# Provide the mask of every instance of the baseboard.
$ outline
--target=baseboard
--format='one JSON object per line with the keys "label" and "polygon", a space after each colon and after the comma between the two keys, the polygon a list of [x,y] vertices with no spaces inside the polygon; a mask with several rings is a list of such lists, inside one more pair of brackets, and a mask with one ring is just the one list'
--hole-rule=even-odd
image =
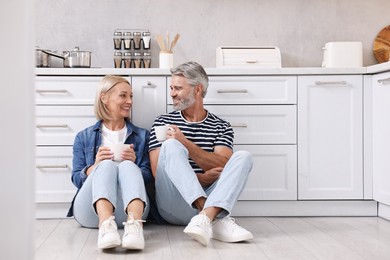
{"label": "baseboard", "polygon": [[379,203],[378,204],[378,216],[387,220],[390,220],[390,206],[385,204]]}
{"label": "baseboard", "polygon": [[377,202],[372,200],[367,201],[238,201],[235,206],[232,213],[233,216],[377,216]]}

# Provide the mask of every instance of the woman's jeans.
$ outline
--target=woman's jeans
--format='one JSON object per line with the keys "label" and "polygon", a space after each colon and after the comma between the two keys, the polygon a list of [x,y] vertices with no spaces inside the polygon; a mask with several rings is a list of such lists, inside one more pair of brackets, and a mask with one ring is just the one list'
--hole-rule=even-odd
{"label": "woman's jeans", "polygon": [[178,141],[174,139],[169,139],[164,141],[161,147],[158,162],[156,180],[156,199],[159,212],[164,219],[171,224],[182,225],[187,225],[190,221],[192,217],[200,212],[192,206],[194,201],[200,197],[206,197],[204,208],[213,207],[219,207],[223,209],[217,217],[221,218],[230,215],[232,209],[243,189],[245,185],[253,164],[252,156],[249,152],[243,151],[238,151],[233,154],[225,166],[218,180],[208,187],[202,187],[188,160],[188,150]]}
{"label": "woman's jeans", "polygon": [[135,199],[139,199],[146,203],[142,217],[145,220],[149,211],[149,203],[145,188],[144,182],[140,168],[131,161],[124,161],[118,164],[110,160],[104,160],[97,165],[93,171],[88,177],[76,196],[74,203],[74,217],[82,226],[90,228],[97,228],[99,221],[94,205],[101,198],[107,199],[113,205],[114,209],[115,220],[118,226],[123,227],[122,223],[127,221],[127,215],[126,210],[129,203]]}

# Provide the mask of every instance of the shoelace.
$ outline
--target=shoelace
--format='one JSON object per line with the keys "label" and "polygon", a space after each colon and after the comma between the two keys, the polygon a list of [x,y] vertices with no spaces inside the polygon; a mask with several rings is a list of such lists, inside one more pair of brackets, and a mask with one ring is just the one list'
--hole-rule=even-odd
{"label": "shoelace", "polygon": [[104,221],[99,229],[101,229],[103,233],[103,234],[108,232],[112,232],[116,230],[117,230],[117,228],[114,221],[115,217],[113,216],[110,217],[110,218]]}
{"label": "shoelace", "polygon": [[123,222],[124,228],[125,226],[126,236],[129,232],[129,229],[131,229],[135,230],[138,235],[141,231],[141,224],[139,223],[146,222],[145,220],[137,220],[131,219],[126,222]]}
{"label": "shoelace", "polygon": [[238,225],[236,223],[234,218],[230,217],[225,217],[222,221],[223,224],[227,226],[233,227],[237,227]]}

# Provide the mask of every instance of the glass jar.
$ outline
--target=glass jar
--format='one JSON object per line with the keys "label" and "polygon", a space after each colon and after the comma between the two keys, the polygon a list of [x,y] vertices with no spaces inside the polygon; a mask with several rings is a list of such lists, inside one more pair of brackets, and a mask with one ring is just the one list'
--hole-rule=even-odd
{"label": "glass jar", "polygon": [[124,32],[123,37],[124,49],[128,50],[131,49],[131,32]]}
{"label": "glass jar", "polygon": [[150,46],[151,36],[150,32],[143,32],[142,35],[143,49],[148,50],[146,49],[150,49]]}
{"label": "glass jar", "polygon": [[151,66],[151,54],[148,52],[144,52],[143,55],[143,68],[150,68]]}
{"label": "glass jar", "polygon": [[132,55],[131,57],[132,53],[130,52],[125,52],[123,56],[124,69],[125,68],[131,68],[132,66]]}
{"label": "glass jar", "polygon": [[114,32],[114,39],[113,37],[114,43],[114,49],[119,50],[122,48],[122,32]]}
{"label": "glass jar", "polygon": [[140,52],[134,52],[133,59],[134,68],[141,68],[142,57]]}
{"label": "glass jar", "polygon": [[114,55],[114,67],[117,68],[122,68],[122,52],[115,52]]}
{"label": "glass jar", "polygon": [[141,47],[141,32],[134,32],[133,35],[133,47],[135,50],[139,50]]}

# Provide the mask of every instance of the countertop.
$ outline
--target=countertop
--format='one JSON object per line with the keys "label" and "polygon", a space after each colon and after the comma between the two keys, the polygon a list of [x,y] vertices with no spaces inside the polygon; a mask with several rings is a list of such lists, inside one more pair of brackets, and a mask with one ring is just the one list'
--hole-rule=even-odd
{"label": "countertop", "polygon": [[[388,71],[390,71],[390,62],[388,62],[366,67],[352,68],[333,68],[311,67],[289,68],[204,68],[209,76],[218,75],[275,75],[330,75],[373,74]],[[169,69],[152,68],[148,69],[136,69],[114,68],[36,68],[36,75],[63,75],[67,76],[88,75],[105,75],[109,74],[122,75],[137,75],[160,76],[169,76],[170,72]]]}

